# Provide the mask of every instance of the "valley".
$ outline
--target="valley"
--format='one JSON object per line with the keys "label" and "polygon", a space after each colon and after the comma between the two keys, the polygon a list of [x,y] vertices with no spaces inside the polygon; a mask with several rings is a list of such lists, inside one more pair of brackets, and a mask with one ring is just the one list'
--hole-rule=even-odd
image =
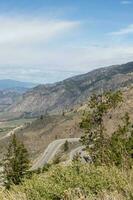
{"label": "valley", "polygon": [[[118,66],[113,66],[92,71],[87,74],[73,77],[62,82],[57,83],[50,85],[42,85],[34,88],[30,90],[23,94],[19,94],[19,100],[14,100],[11,104],[5,111],[0,113],[0,137],[3,137],[10,132],[18,127],[22,127],[15,132],[18,136],[24,143],[29,152],[32,161],[38,158],[38,156],[42,154],[44,150],[49,144],[55,140],[67,138],[77,138],[82,135],[82,131],[79,126],[84,110],[87,104],[89,98],[92,93],[97,93],[105,91],[109,89],[115,90],[120,89],[123,91],[123,95],[124,99],[123,103],[119,110],[114,113],[110,114],[105,120],[105,125],[108,131],[109,136],[115,128],[119,122],[122,116],[123,112],[128,112],[133,119],[133,91],[132,87],[133,81],[133,62]],[[5,142],[0,142],[2,156],[5,151],[7,147],[7,142],[9,138],[5,138]],[[112,115],[114,116],[113,120],[109,117]]]}
{"label": "valley", "polygon": [[10,131],[11,131],[16,128],[20,126],[26,126],[26,124],[30,123],[34,120],[36,119],[27,119],[21,118],[21,119],[9,121],[1,121],[0,124],[0,139],[3,135],[4,136]]}
{"label": "valley", "polygon": [[[80,126],[84,114],[88,109],[89,102],[93,93],[104,95],[104,92],[109,91],[116,91],[120,90],[122,93],[122,100],[118,107],[109,110],[103,117],[103,125],[106,132],[105,138],[111,139],[112,135],[123,123],[122,119],[127,112],[132,122],[133,120],[133,63],[129,63],[121,66],[114,66],[93,71],[87,74],[70,78],[61,82],[50,85],[44,85],[38,86],[23,93],[19,94],[17,98],[9,105],[0,112],[0,162],[1,166],[0,179],[1,188],[3,184],[3,159],[5,156],[13,135],[24,144],[24,146],[28,152],[30,164],[29,173],[37,174],[36,180],[33,185],[37,182],[39,177],[46,176],[44,179],[51,173],[55,176],[56,167],[60,168],[60,172],[64,173],[62,170],[66,169],[66,173],[70,169],[70,173],[73,175],[76,182],[79,175],[74,176],[73,166],[77,170],[87,167],[86,170],[93,170],[93,160],[87,150],[85,145],[81,143],[81,139],[84,134],[84,130]],[[106,167],[103,165],[102,171],[106,171]],[[107,175],[108,177],[109,169],[113,171],[114,169],[110,167],[108,170]],[[98,168],[96,167],[93,173],[97,172]],[[83,174],[84,180],[86,175],[84,170]],[[65,177],[70,179],[69,175],[65,174]],[[110,180],[112,185],[112,179],[107,178],[108,182]],[[31,183],[32,183],[34,175],[31,179]],[[128,172],[131,177],[131,173],[129,170]],[[49,189],[45,190],[50,194],[49,193]],[[106,177],[105,173],[102,177]],[[49,183],[46,180],[46,185]],[[99,73],[101,78],[99,80]],[[29,196],[32,193],[28,193]]]}

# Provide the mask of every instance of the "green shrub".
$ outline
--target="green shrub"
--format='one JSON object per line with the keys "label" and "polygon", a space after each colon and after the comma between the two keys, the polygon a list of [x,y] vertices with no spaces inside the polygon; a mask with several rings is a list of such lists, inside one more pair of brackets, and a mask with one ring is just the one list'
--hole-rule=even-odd
{"label": "green shrub", "polygon": [[50,200],[61,199],[65,198],[67,191],[71,191],[70,195],[76,195],[75,191],[79,190],[82,194],[86,195],[88,199],[100,196],[101,192],[107,191],[105,192],[109,194],[109,193],[116,192],[121,195],[127,200],[131,200],[133,197],[133,172],[129,170],[130,171],[122,171],[116,167],[112,167],[102,166],[96,167],[93,165],[89,165],[85,164],[83,165],[75,162],[73,165],[64,167],[64,166],[57,165],[52,167],[46,172],[42,174],[38,175],[34,175],[31,180],[27,180],[20,186],[16,186],[12,189],[11,193],[16,191],[16,194],[19,193],[23,194],[23,196],[26,196],[26,200]]}

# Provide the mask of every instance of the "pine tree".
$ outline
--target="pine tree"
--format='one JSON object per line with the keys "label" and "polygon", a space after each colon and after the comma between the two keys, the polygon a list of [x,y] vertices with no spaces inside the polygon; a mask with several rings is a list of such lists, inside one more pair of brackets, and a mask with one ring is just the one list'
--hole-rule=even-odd
{"label": "pine tree", "polygon": [[90,100],[89,102],[89,106],[88,110],[86,109],[81,123],[80,124],[81,128],[85,129],[85,134],[81,137],[81,141],[88,151],[95,165],[99,165],[103,164],[108,165],[114,165],[118,167],[127,168],[132,168],[133,164],[133,124],[131,121],[128,113],[125,113],[124,117],[122,119],[121,125],[119,125],[115,132],[113,132],[111,136],[107,138],[107,133],[105,128],[104,127],[103,118],[109,113],[111,109],[115,109],[122,100],[122,97],[120,92],[109,92],[103,95],[93,95]]}
{"label": "pine tree", "polygon": [[9,189],[12,183],[13,184],[17,185],[22,182],[23,179],[26,175],[29,168],[29,164],[28,153],[26,149],[22,143],[18,141],[15,134],[14,134],[11,139],[7,152],[6,156],[5,154],[4,165],[5,183],[6,188]]}
{"label": "pine tree", "polygon": [[104,151],[108,148],[108,139],[104,136],[106,135],[105,133],[106,131],[104,127],[103,119],[110,109],[115,109],[117,106],[122,100],[122,96],[121,92],[117,91],[119,92],[108,92],[103,95],[100,94],[98,95],[95,94],[91,96],[88,106],[83,116],[83,118],[80,124],[80,127],[85,130],[85,134],[81,137],[81,141],[83,145],[85,145],[91,155],[92,159],[95,163],[104,163],[107,158],[105,155],[106,155]]}
{"label": "pine tree", "polygon": [[64,144],[64,150],[65,152],[68,151],[69,147],[69,144],[67,140],[66,140]]}

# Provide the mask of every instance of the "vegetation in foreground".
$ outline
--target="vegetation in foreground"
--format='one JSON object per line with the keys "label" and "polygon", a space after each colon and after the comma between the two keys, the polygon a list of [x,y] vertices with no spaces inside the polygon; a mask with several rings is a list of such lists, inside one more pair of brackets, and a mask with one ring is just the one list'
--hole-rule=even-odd
{"label": "vegetation in foreground", "polygon": [[[0,198],[3,200],[16,200],[14,199],[23,200],[72,200],[85,199],[92,200],[96,199],[103,200],[133,200],[133,172],[132,168],[133,164],[133,125],[129,117],[128,113],[123,114],[124,116],[121,125],[119,125],[116,131],[108,138],[104,126],[104,118],[111,110],[116,108],[120,104],[122,100],[122,96],[120,92],[116,92],[112,93],[110,92],[103,95],[93,95],[90,100],[88,108],[85,112],[81,124],[81,128],[85,129],[85,135],[81,138],[81,142],[86,146],[86,150],[88,151],[92,158],[93,162],[92,164],[81,164],[80,161],[76,160],[69,166],[64,166],[60,164],[56,164],[46,169],[43,173],[37,174],[33,174],[32,178],[25,180],[22,184],[18,186],[13,186],[8,192],[7,190],[1,193]],[[64,151],[65,149],[66,151],[68,146],[66,142]]]}
{"label": "vegetation in foreground", "polygon": [[121,170],[114,166],[110,167],[105,166],[101,166],[97,167],[93,165],[83,164],[75,162],[70,166],[53,165],[48,171],[41,174],[35,174],[32,178],[25,181],[22,185],[18,186],[14,186],[10,191],[6,191],[0,195],[0,200],[60,200],[71,200],[86,199],[90,200],[99,199],[109,199],[107,197],[111,195],[114,199],[121,200],[133,200],[133,171]]}

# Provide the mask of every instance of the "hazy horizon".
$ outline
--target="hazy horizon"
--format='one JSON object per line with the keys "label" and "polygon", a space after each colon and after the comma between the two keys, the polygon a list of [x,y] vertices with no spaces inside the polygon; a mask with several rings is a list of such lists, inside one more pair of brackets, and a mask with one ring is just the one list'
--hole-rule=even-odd
{"label": "hazy horizon", "polygon": [[[38,79],[33,80],[29,81],[31,80],[20,79],[13,77],[15,78],[0,78],[0,81],[4,80],[8,80],[22,82],[32,83],[39,84],[50,84],[65,80],[65,79],[70,78],[74,76],[85,74],[97,69],[103,68],[107,68],[114,65],[115,66],[128,63],[131,62],[133,62],[133,61],[127,61],[129,62],[119,63],[118,63],[106,66],[93,67],[93,69],[90,69],[89,71],[81,72],[67,71],[63,71],[59,70],[61,71],[56,70],[58,71],[54,70],[49,71],[46,73],[45,71],[45,76],[46,74],[49,75],[49,74],[55,72],[59,72],[55,74],[55,73],[54,74],[54,75],[51,80],[50,82],[50,80],[48,81],[45,79],[46,77],[43,78],[43,76],[41,72],[40,71],[40,75],[38,74],[39,77],[42,77],[42,81],[40,80],[41,81],[37,81]],[[58,76],[58,73],[60,73],[60,76]]]}

